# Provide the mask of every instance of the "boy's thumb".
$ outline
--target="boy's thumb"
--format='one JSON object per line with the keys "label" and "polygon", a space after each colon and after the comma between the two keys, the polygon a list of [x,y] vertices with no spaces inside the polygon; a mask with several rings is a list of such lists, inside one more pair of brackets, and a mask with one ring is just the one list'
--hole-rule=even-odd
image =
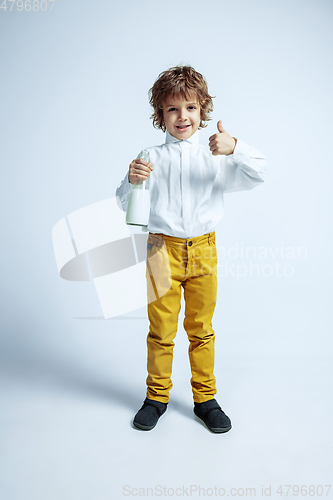
{"label": "boy's thumb", "polygon": [[225,132],[225,131],[222,125],[222,121],[220,119],[217,124],[218,131],[221,132],[219,133]]}

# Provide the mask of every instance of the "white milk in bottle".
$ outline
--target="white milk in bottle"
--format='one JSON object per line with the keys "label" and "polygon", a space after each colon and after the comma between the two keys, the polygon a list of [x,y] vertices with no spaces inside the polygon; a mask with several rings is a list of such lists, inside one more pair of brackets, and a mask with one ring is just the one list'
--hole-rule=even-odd
{"label": "white milk in bottle", "polygon": [[[145,227],[148,225],[150,209],[149,179],[141,180],[136,183],[132,185],[132,189],[130,195],[126,215],[126,223],[129,225],[143,226]],[[137,158],[140,158],[150,162],[150,158],[149,153],[146,149],[140,152]]]}

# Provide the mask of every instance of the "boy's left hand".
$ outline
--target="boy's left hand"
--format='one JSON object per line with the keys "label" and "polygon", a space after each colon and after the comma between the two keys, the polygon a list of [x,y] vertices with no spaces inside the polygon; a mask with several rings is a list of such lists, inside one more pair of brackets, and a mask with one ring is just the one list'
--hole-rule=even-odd
{"label": "boy's left hand", "polygon": [[211,151],[214,156],[219,155],[227,155],[231,154],[234,150],[236,143],[235,139],[229,135],[223,127],[221,120],[217,124],[217,126],[219,133],[212,135],[209,139],[209,146]]}

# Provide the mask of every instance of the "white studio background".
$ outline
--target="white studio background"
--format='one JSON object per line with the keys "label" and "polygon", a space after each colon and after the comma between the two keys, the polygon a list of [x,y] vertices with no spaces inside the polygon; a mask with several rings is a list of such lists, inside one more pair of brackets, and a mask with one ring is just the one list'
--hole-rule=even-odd
{"label": "white studio background", "polygon": [[[1,352],[3,400],[0,424],[4,451],[1,458],[0,497],[6,500],[96,500],[119,499],[164,484],[163,497],[176,496],[176,488],[192,485],[191,498],[199,498],[199,484],[209,497],[211,488],[237,488],[237,498],[245,495],[240,488],[255,487],[262,497],[262,487],[276,489],[281,485],[316,487],[314,499],[321,496],[320,485],[330,485],[332,460],[332,380],[331,299],[332,197],[331,146],[332,86],[332,3],[327,0],[279,1],[213,0],[188,2],[55,0],[47,3],[47,11],[18,11],[18,4],[7,1],[7,10],[0,8],[1,64],[1,167],[2,233]],[[226,215],[216,229],[221,272],[215,318],[217,399],[232,419],[233,429],[225,435],[212,435],[193,418],[186,335],[182,327],[182,309],[176,343],[170,409],[151,433],[135,432],[130,422],[145,397],[147,318],[145,308],[105,321],[92,283],[65,282],[57,273],[51,238],[52,226],[64,216],[87,205],[115,196],[115,190],[139,150],[165,141],[163,133],[152,128],[147,93],[160,72],[179,63],[191,64],[206,77],[211,95],[215,95],[213,119],[201,135],[201,142],[217,131],[216,124],[220,118],[227,132],[260,150],[268,158],[268,181],[253,191],[225,195]]]}

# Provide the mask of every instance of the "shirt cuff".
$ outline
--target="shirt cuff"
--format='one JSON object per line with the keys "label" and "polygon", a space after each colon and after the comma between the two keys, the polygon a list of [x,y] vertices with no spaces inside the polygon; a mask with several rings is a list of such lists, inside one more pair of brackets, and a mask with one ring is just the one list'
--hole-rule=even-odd
{"label": "shirt cuff", "polygon": [[237,138],[233,137],[233,138],[235,141],[235,145],[233,150],[232,153],[231,153],[228,155],[226,156],[229,156],[233,154],[234,154],[237,144],[238,140]]}
{"label": "shirt cuff", "polygon": [[117,200],[118,206],[123,209],[122,210],[126,211],[130,193],[132,189],[132,185],[129,181],[128,172],[117,188],[116,193]]}

